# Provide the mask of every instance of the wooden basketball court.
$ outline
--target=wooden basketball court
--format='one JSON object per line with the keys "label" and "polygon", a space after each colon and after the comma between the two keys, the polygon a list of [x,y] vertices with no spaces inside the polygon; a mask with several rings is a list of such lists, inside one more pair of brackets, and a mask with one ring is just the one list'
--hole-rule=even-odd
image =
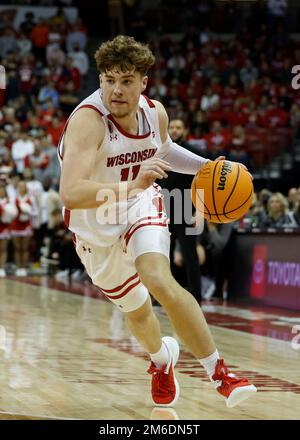
{"label": "wooden basketball court", "polygon": [[[227,409],[223,400],[211,386],[202,367],[183,347],[176,369],[181,388],[181,396],[173,410],[153,408],[150,398],[150,377],[146,372],[149,364],[148,359],[124,325],[122,313],[98,295],[95,289],[88,284],[64,284],[45,277],[33,278],[0,280],[0,323],[1,327],[0,352],[0,419],[136,419],[143,420],[156,419],[299,419],[300,397],[299,351],[291,343],[293,338],[292,327],[300,323],[300,313],[269,308],[204,304],[203,308],[219,350],[232,370],[242,372],[258,387],[258,393],[245,403],[234,409]],[[172,330],[162,308],[156,308],[164,334],[172,335]]]}

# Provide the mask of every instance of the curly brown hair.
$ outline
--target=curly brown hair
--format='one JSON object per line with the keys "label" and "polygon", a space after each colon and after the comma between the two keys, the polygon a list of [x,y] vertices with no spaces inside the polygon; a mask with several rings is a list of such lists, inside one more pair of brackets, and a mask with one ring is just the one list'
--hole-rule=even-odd
{"label": "curly brown hair", "polygon": [[101,73],[109,71],[116,67],[120,68],[122,72],[130,71],[134,69],[144,75],[148,72],[149,68],[154,64],[155,58],[148,45],[138,42],[132,37],[120,35],[113,39],[101,44],[94,55],[98,68]]}

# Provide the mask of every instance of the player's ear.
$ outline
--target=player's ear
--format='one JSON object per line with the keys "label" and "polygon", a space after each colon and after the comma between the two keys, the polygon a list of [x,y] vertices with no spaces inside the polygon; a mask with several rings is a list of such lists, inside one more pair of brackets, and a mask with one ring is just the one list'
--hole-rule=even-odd
{"label": "player's ear", "polygon": [[99,76],[100,88],[102,85],[102,76],[100,72]]}
{"label": "player's ear", "polygon": [[146,89],[148,81],[148,76],[144,76],[142,79],[142,92]]}

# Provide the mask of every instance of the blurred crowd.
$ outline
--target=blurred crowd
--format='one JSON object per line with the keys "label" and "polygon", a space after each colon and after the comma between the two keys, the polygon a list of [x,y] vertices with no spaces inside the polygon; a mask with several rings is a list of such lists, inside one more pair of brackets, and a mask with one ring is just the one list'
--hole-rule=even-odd
{"label": "blurred crowd", "polygon": [[279,229],[300,227],[300,187],[298,188],[292,187],[288,192],[287,197],[279,192],[272,193],[267,189],[261,190],[258,194],[254,193],[252,205],[246,216],[242,218],[238,226],[243,229],[251,229],[255,228],[264,229]]}
{"label": "blurred crowd", "polygon": [[[300,64],[300,44],[290,38],[286,30],[285,14],[276,16],[270,13],[263,19],[258,13],[256,24],[240,30],[233,38],[220,38],[207,23],[211,22],[208,16],[206,24],[198,18],[198,26],[191,25],[184,35],[175,39],[168,36],[153,39],[150,45],[157,58],[150,80],[149,96],[162,101],[167,108],[169,116],[182,118],[189,129],[189,140],[202,151],[207,151],[212,158],[225,153],[251,167],[251,152],[249,146],[249,136],[258,133],[264,143],[266,134],[270,132],[277,133],[284,131],[299,135],[300,113],[300,94],[291,87],[291,67]],[[285,0],[280,1],[278,7],[285,11],[287,6]],[[269,6],[275,8],[275,1]],[[226,3],[225,10],[231,9]],[[206,2],[200,2],[203,6]]]}
{"label": "blurred crowd", "polygon": [[29,11],[17,30],[7,22],[0,30],[0,64],[5,66],[6,74],[6,88],[0,91],[0,258],[0,276],[5,276],[6,263],[12,263],[9,269],[19,276],[26,275],[28,266],[33,262],[45,261],[56,264],[62,276],[74,275],[79,276],[80,264],[73,248],[72,237],[64,225],[61,212],[62,204],[58,194],[59,170],[56,148],[67,117],[79,102],[78,92],[84,83],[89,67],[89,60],[86,52],[87,30],[79,18],[73,23],[69,22],[62,8],[58,8],[55,14],[48,19],[36,17]]}

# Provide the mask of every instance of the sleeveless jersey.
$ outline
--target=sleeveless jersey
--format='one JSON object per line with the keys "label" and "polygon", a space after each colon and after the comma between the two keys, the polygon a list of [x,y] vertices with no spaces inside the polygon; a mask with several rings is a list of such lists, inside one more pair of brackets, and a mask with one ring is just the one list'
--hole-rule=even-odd
{"label": "sleeveless jersey", "polygon": [[[139,101],[139,108],[137,114],[139,130],[137,136],[128,133],[117,123],[102,102],[100,89],[98,89],[78,105],[71,114],[65,126],[58,145],[58,153],[61,164],[63,159],[64,137],[68,122],[75,112],[82,108],[92,108],[100,114],[105,126],[105,133],[103,142],[98,150],[90,179],[97,182],[106,183],[134,180],[138,174],[141,162],[158,154],[162,154],[163,150],[159,127],[158,113],[154,103],[147,96],[141,95]],[[63,207],[65,221],[69,229],[83,240],[102,246],[109,246],[116,242],[126,229],[127,225],[123,220],[120,224],[102,223],[97,218],[97,209],[80,209],[68,210]],[[128,199],[126,206],[127,210],[139,203],[143,203],[146,193],[152,194],[155,188],[151,187],[136,196]],[[84,161],[84,149],[81,156]]]}

